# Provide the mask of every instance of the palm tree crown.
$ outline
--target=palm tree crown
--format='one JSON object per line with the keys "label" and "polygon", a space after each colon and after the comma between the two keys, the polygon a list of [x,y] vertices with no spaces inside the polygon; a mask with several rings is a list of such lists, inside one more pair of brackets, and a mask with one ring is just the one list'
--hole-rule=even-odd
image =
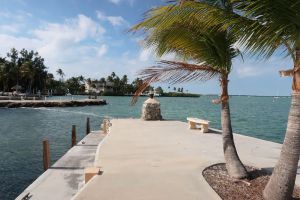
{"label": "palm tree crown", "polygon": [[230,32],[220,31],[212,31],[204,27],[202,21],[197,20],[197,18],[193,18],[190,20],[194,23],[187,23],[183,20],[177,14],[181,8],[173,4],[152,9],[148,12],[145,20],[132,28],[132,31],[136,31],[142,29],[147,33],[144,43],[146,47],[150,47],[154,49],[158,56],[161,56],[168,53],[175,53],[187,62],[165,61],[158,62],[158,65],[146,69],[140,72],[140,76],[144,81],[144,86],[136,93],[139,94],[152,82],[160,81],[172,83],[172,84],[195,80],[206,81],[212,78],[223,76],[228,76],[232,67],[232,59],[241,54],[240,51],[234,47],[236,41]]}

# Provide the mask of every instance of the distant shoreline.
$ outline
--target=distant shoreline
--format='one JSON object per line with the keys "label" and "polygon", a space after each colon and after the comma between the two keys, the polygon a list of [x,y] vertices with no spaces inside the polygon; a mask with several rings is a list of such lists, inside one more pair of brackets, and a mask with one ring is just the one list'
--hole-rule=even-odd
{"label": "distant shoreline", "polygon": [[[290,96],[284,96],[270,95],[228,95],[231,96],[236,96],[251,97],[277,97],[281,98],[282,97],[292,97]],[[217,94],[201,94],[201,96],[220,96]]]}

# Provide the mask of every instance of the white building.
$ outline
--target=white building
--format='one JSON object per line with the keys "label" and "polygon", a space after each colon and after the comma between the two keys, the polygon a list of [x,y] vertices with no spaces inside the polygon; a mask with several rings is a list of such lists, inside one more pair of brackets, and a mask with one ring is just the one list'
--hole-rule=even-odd
{"label": "white building", "polygon": [[98,83],[94,83],[90,84],[87,82],[85,82],[85,92],[88,93],[95,93],[100,94],[106,92],[113,92],[114,90],[113,91],[114,84],[112,82]]}

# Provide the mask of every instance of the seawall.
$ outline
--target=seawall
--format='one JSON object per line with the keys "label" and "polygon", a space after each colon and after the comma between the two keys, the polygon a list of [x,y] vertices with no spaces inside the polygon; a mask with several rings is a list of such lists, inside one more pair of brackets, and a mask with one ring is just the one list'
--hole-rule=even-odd
{"label": "seawall", "polygon": [[14,108],[23,107],[75,107],[82,106],[101,105],[105,105],[107,104],[106,100],[101,99],[97,100],[88,99],[84,100],[74,100],[70,101],[66,100],[0,100],[0,107]]}

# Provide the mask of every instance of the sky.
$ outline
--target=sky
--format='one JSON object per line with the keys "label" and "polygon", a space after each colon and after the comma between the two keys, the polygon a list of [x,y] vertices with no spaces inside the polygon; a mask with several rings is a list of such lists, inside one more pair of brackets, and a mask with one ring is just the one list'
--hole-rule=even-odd
{"label": "sky", "polygon": [[[24,49],[37,51],[45,60],[48,71],[56,75],[56,71],[59,67],[64,71],[67,77],[82,75],[88,77],[99,79],[105,77],[113,72],[120,76],[127,74],[130,80],[136,78],[137,72],[146,67],[152,66],[161,59],[173,59],[175,55],[167,55],[160,59],[149,49],[145,49],[141,44],[144,35],[128,33],[129,28],[143,19],[145,12],[153,7],[166,4],[166,0],[0,0],[0,56],[5,57],[7,52],[13,47],[18,50]],[[244,55],[244,59],[236,58],[233,62],[233,70],[230,76],[229,89],[230,94],[239,95],[291,95],[291,78],[280,78],[278,71],[284,69],[289,69],[293,66],[291,60],[277,53],[267,61]],[[196,82],[171,86],[172,87],[183,87],[185,91],[204,94],[218,94],[220,90],[218,80],[212,80],[206,83]],[[168,85],[158,83],[167,91]]]}

